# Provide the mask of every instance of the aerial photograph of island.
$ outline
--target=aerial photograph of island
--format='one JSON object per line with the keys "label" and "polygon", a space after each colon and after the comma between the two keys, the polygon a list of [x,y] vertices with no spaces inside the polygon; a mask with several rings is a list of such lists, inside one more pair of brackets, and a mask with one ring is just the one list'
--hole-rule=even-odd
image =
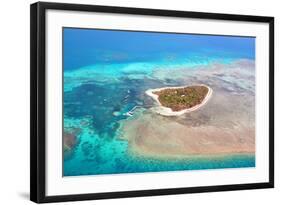
{"label": "aerial photograph of island", "polygon": [[63,176],[101,175],[106,174],[123,174],[155,172],[207,170],[222,169],[236,169],[255,168],[255,37],[247,36],[233,36],[210,34],[176,33],[144,31],[134,31],[79,28],[65,28],[63,30],[63,135]]}

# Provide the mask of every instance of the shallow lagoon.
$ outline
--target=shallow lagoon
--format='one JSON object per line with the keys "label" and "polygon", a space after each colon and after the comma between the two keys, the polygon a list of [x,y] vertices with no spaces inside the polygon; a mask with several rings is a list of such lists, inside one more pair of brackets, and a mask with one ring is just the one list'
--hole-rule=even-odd
{"label": "shallow lagoon", "polygon": [[[152,149],[150,154],[144,154],[142,147],[132,146],[131,141],[136,141],[136,135],[128,139],[126,131],[123,127],[136,120],[141,124],[144,119],[153,113],[154,101],[144,94],[147,89],[171,86],[191,85],[195,83],[206,83],[214,89],[216,99],[206,105],[204,109],[178,118],[168,118],[161,122],[162,116],[155,116],[160,129],[165,121],[173,121],[187,127],[206,126],[227,127],[227,129],[238,129],[240,125],[254,129],[254,96],[255,82],[254,61],[253,56],[244,51],[240,53],[237,47],[233,53],[222,49],[217,53],[212,52],[213,46],[206,46],[206,51],[186,49],[181,48],[179,52],[175,49],[167,55],[167,48],[161,48],[164,52],[153,56],[138,58],[138,50],[133,49],[132,57],[128,56],[130,52],[122,50],[126,55],[117,54],[113,52],[109,55],[105,55],[107,59],[104,63],[103,58],[95,59],[96,63],[87,60],[85,66],[85,56],[77,58],[70,52],[65,52],[64,83],[64,129],[79,128],[78,142],[71,156],[64,159],[64,176],[129,173],[164,171],[251,167],[255,166],[255,152],[236,153],[193,155],[183,154],[164,157],[159,157],[157,150],[150,146],[145,148]],[[90,51],[77,42],[65,49],[80,49],[81,53]],[[250,146],[254,146],[254,139],[250,138]],[[69,40],[75,36],[70,36],[66,39],[65,46]],[[127,113],[133,109],[132,115]],[[119,47],[112,49],[120,51]],[[94,49],[95,54],[100,53]],[[134,152],[137,148],[141,151]],[[236,115],[232,110],[235,108]],[[75,35],[76,39],[80,35]]]}
{"label": "shallow lagoon", "polygon": [[[181,157],[166,160],[148,156],[134,155],[128,151],[128,142],[119,138],[123,131],[119,129],[121,122],[132,119],[153,107],[153,100],[144,94],[146,89],[168,86],[177,86],[184,82],[182,78],[168,76],[168,79],[163,79],[163,68],[154,72],[149,71],[145,76],[144,72],[135,74],[132,73],[128,75],[128,73],[110,78],[106,74],[106,78],[98,79],[92,78],[92,74],[87,74],[78,70],[78,75],[72,70],[70,75],[65,71],[65,79],[77,77],[76,81],[71,80],[71,89],[67,87],[67,83],[65,83],[64,104],[65,128],[70,127],[80,128],[82,131],[79,136],[79,144],[75,149],[72,157],[64,161],[64,176],[124,173],[160,171],[185,170],[224,168],[249,167],[255,166],[255,158],[253,154],[229,155],[225,155],[217,157],[208,156],[185,159]],[[137,105],[133,116],[128,116],[127,113]],[[167,68],[166,71],[168,74],[172,71]],[[195,117],[193,122],[198,121],[198,117]],[[209,116],[199,117],[203,120]],[[77,81],[77,85],[72,83]],[[205,68],[200,67],[200,69],[209,69]],[[192,67],[193,71],[197,69]],[[159,75],[159,80],[156,76]]]}

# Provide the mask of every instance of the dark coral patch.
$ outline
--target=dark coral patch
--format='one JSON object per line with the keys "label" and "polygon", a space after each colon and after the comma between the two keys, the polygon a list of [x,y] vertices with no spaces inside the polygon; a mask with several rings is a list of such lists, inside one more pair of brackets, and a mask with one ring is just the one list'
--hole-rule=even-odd
{"label": "dark coral patch", "polygon": [[64,154],[64,159],[68,159],[69,158],[72,156],[75,149],[79,142],[77,135],[78,136],[80,132],[80,129],[76,128],[71,128],[73,129],[65,129],[63,134],[63,138]]}

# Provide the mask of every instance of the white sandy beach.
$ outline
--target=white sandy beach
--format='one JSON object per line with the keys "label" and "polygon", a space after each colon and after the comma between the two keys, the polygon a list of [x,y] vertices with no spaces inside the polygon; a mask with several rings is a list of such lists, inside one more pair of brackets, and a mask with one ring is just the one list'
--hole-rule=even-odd
{"label": "white sandy beach", "polygon": [[165,87],[153,89],[150,89],[145,92],[146,94],[155,100],[158,106],[152,109],[159,114],[166,116],[177,116],[194,111],[200,108],[206,104],[211,97],[213,92],[211,88],[209,86],[202,84],[198,84],[200,85],[192,85],[195,86],[204,86],[208,88],[208,92],[206,96],[202,102],[200,104],[196,105],[193,107],[179,111],[174,111],[170,108],[163,106],[162,105],[158,99],[159,96],[153,93],[154,92],[156,92],[167,89],[176,89],[188,87],[188,86],[170,87]]}

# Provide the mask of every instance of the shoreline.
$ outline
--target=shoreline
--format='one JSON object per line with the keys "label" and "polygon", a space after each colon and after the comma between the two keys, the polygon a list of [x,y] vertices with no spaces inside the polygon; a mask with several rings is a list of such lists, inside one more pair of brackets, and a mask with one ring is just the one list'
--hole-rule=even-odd
{"label": "shoreline", "polygon": [[150,90],[145,91],[146,95],[150,96],[153,100],[155,100],[158,105],[154,110],[155,111],[159,114],[165,116],[179,116],[196,110],[200,108],[206,104],[211,97],[213,92],[213,91],[209,86],[202,84],[198,84],[200,85],[192,85],[195,86],[203,86],[208,88],[208,92],[205,97],[203,101],[199,104],[198,104],[193,107],[179,111],[172,111],[172,109],[168,107],[163,106],[158,99],[160,97],[152,92],[154,92],[163,91],[161,90],[170,89],[176,89],[189,87],[191,86],[187,86],[169,87],[165,87],[153,89],[148,89]]}

